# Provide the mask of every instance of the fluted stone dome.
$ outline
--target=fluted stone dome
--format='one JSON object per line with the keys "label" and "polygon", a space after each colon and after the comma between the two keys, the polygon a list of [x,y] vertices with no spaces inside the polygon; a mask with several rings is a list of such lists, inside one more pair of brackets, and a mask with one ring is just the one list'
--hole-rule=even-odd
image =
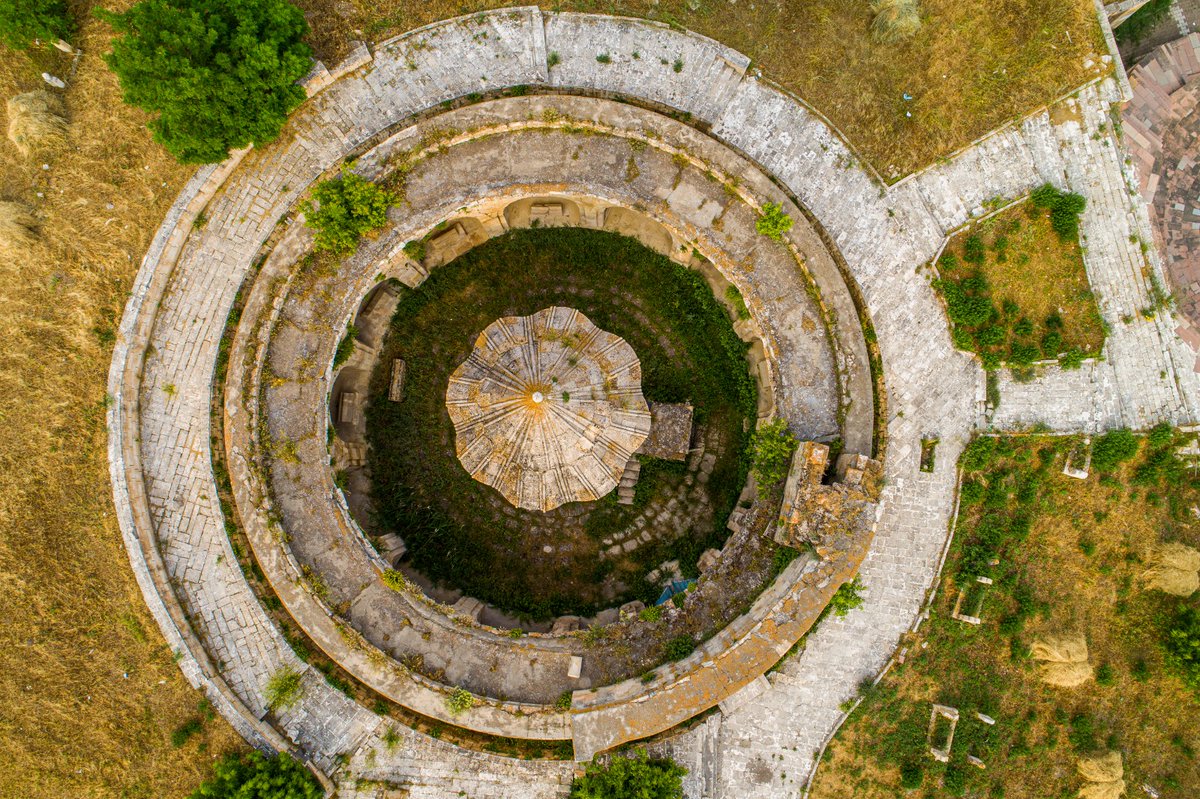
{"label": "fluted stone dome", "polygon": [[622,338],[600,329],[578,310],[551,306],[526,317],[504,317],[489,325],[480,335],[470,356],[451,375],[447,392],[447,409],[454,426],[458,459],[474,478],[497,489],[512,504],[523,509],[548,511],[565,503],[598,499],[616,488],[627,462],[649,434],[652,419],[641,389],[641,365],[632,348]]}

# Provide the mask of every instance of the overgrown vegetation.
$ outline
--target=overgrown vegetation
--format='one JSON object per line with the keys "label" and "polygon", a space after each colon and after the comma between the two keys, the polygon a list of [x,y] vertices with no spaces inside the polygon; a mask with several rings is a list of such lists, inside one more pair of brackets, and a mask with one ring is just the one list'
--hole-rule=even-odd
{"label": "overgrown vegetation", "polygon": [[157,141],[182,163],[209,163],[224,160],[230,150],[252,145],[260,146],[276,139],[289,114],[305,99],[305,90],[296,83],[311,70],[311,50],[302,40],[309,30],[302,12],[286,0],[144,0],[121,14],[97,11],[120,35],[106,61],[120,79],[124,100],[157,116],[148,123]]}
{"label": "overgrown vegetation", "polygon": [[72,25],[64,0],[5,0],[0,6],[0,43],[15,49],[26,49],[38,41],[49,44],[56,40],[69,38]]}
{"label": "overgrown vegetation", "polygon": [[782,241],[783,235],[793,227],[794,220],[782,210],[782,206],[777,203],[768,202],[763,205],[762,210],[756,222],[756,231],[776,241]]}
{"label": "overgrown vegetation", "polygon": [[1168,16],[1171,5],[1171,0],[1149,0],[1112,31],[1119,44],[1126,45],[1131,45],[1139,43],[1155,29]]}
{"label": "overgrown vegetation", "polygon": [[798,446],[798,441],[788,428],[786,419],[778,418],[769,422],[761,423],[754,432],[751,445],[752,451],[752,472],[758,485],[764,490],[768,490],[782,483],[788,474],[793,456]]}
{"label": "overgrown vegetation", "polygon": [[[1122,752],[1127,784],[1148,785],[1164,799],[1192,797],[1200,786],[1193,719],[1200,708],[1200,693],[1191,682],[1200,649],[1200,606],[1196,597],[1183,600],[1146,587],[1142,578],[1152,551],[1166,540],[1200,547],[1200,523],[1190,510],[1200,499],[1200,478],[1174,455],[1182,439],[1164,424],[1143,436],[1117,431],[1111,470],[1082,481],[1060,474],[1065,457],[1082,444],[1082,438],[980,437],[960,457],[963,479],[957,529],[929,621],[902,643],[908,656],[872,688],[830,746],[816,776],[812,798],[889,799],[920,786],[922,798],[1003,796],[1009,799],[1079,795],[1078,758],[1101,749]],[[1095,680],[1075,690],[1044,684],[1029,652],[1032,642],[1068,631],[1084,634]],[[947,765],[929,755],[927,734],[932,701],[959,709],[959,720]],[[964,588],[979,626],[949,617]],[[973,767],[967,757],[980,758],[987,768]],[[978,575],[994,581],[989,586],[975,582]]]}
{"label": "overgrown vegetation", "polygon": [[650,758],[643,749],[632,757],[618,754],[611,757],[607,763],[592,762],[587,765],[584,775],[576,778],[571,784],[570,799],[683,799],[682,779],[688,771],[668,758]]}
{"label": "overgrown vegetation", "polygon": [[864,599],[861,594],[865,587],[860,578],[856,575],[852,580],[842,584],[831,598],[828,607],[839,617],[845,617],[850,611],[863,605]]}
{"label": "overgrown vegetation", "polygon": [[302,673],[288,666],[283,666],[270,677],[264,689],[264,694],[268,708],[273,711],[286,710],[296,705],[303,696]]}
{"label": "overgrown vegetation", "polygon": [[1061,191],[1048,182],[1031,192],[1030,200],[1035,207],[1049,211],[1051,226],[1055,233],[1064,241],[1077,242],[1079,235],[1079,217],[1086,207],[1086,199],[1077,193]]}
{"label": "overgrown vegetation", "polygon": [[[629,598],[653,603],[662,587],[646,583],[643,576],[664,561],[678,559],[685,573],[694,574],[699,555],[709,547],[721,548],[729,534],[724,526],[749,471],[743,423],[754,416],[758,398],[746,359],[746,345],[734,334],[729,316],[701,275],[649,250],[632,239],[588,229],[516,229],[435,270],[417,291],[403,290],[380,363],[401,352],[409,368],[404,402],[385,402],[389,375],[379,370],[372,378],[367,415],[370,464],[381,532],[393,529],[405,540],[413,566],[428,577],[525,616],[543,618],[564,613],[586,614]],[[689,474],[684,463],[644,458],[633,506],[617,505],[615,495],[542,513],[512,508],[496,491],[469,476],[454,453],[454,431],[445,408],[445,386],[450,374],[469,354],[480,331],[502,316],[526,315],[552,305],[576,307],[601,328],[623,337],[640,357],[644,397],[657,402],[693,402],[695,426],[717,458],[704,489],[710,510],[685,529],[665,531],[661,538],[622,555],[601,557],[605,539],[628,527],[652,504],[680,491]]]}
{"label": "overgrown vegetation", "polygon": [[301,207],[305,215],[305,224],[316,231],[315,248],[341,255],[353,252],[362,236],[386,226],[388,209],[396,200],[389,191],[354,173],[344,167],[340,176],[323,181],[314,188],[311,198],[303,203]]}
{"label": "overgrown vegetation", "polygon": [[256,750],[245,756],[229,755],[214,763],[214,776],[202,784],[190,795],[190,799],[321,799],[325,793],[319,782],[302,764],[285,752],[269,758]]}
{"label": "overgrown vegetation", "polygon": [[939,278],[933,283],[945,301],[956,347],[978,353],[986,370],[996,370],[1003,364],[1024,368],[1039,360],[1056,360],[1065,368],[1078,368],[1084,358],[1099,353],[1104,341],[1104,327],[1086,275],[1077,236],[1058,233],[1077,224],[1076,202],[1050,186],[1035,191],[1032,202],[1006,210],[961,232],[947,246],[937,263]]}

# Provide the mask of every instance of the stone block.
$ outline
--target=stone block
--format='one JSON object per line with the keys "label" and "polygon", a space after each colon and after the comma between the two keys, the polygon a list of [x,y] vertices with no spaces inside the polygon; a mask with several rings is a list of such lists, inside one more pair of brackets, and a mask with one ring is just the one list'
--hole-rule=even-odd
{"label": "stone block", "polygon": [[582,620],[580,616],[567,615],[556,618],[549,632],[553,635],[560,635],[572,632],[581,629],[582,625]]}
{"label": "stone block", "polygon": [[577,655],[570,658],[567,676],[571,679],[577,679],[581,676],[582,666],[582,657]]}
{"label": "stone block", "polygon": [[393,361],[388,397],[389,401],[396,402],[402,401],[404,397],[404,386],[406,371],[406,364],[404,360],[398,358]]}

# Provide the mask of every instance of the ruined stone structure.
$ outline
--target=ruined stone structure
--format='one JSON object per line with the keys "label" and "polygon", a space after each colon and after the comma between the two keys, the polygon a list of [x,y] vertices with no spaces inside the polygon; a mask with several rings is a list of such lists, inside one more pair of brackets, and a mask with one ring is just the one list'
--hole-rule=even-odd
{"label": "ruined stone structure", "polygon": [[[516,760],[430,738],[342,694],[296,654],[240,569],[218,498],[213,454],[228,464],[238,519],[276,606],[363,689],[441,723],[487,735],[570,743],[578,759],[660,732],[715,707],[701,722],[656,745],[688,767],[688,797],[794,797],[862,679],[878,672],[918,613],[937,572],[954,508],[956,456],[984,417],[985,380],[978,361],[954,348],[941,306],[920,267],[935,257],[947,236],[997,197],[1016,199],[1045,182],[1087,195],[1085,266],[1110,333],[1103,358],[1071,372],[1049,367],[1021,384],[1001,375],[997,430],[1036,425],[1082,432],[1196,419],[1200,384],[1170,312],[1142,317],[1162,272],[1145,206],[1112,133],[1110,105],[1128,97],[1119,68],[1063,100],[1067,113],[1037,112],[948,160],[886,186],[816,112],[747,71],[749,58],[708,39],[652,23],[523,7],[445,21],[356,51],[343,67],[309,76],[310,97],[277,143],[199,171],[172,208],[145,258],[122,322],[110,377],[110,459],[119,523],[140,587],[184,673],[254,746],[300,754],[349,797],[565,796],[574,765],[555,760]],[[620,232],[701,273],[719,299],[735,287],[751,317],[737,321],[760,391],[759,418],[781,417],[802,441],[842,439],[843,453],[828,479],[825,447],[806,444],[796,456],[782,507],[748,490],[731,520],[734,542],[765,531],[805,551],[689,656],[640,674],[609,676],[596,669],[595,646],[645,632],[650,623],[612,607],[591,646],[576,632],[598,620],[560,619],[550,631],[516,638],[487,624],[476,600],[443,606],[390,571],[405,549],[398,537],[373,543],[362,533],[334,474],[362,468],[362,412],[394,282],[419,287],[432,271],[487,239],[534,223]],[[367,179],[404,178],[407,205],[330,276],[297,269],[313,240],[296,213],[307,189],[348,160]],[[730,547],[705,556],[705,570],[681,608],[666,608],[664,626],[737,574]],[[268,714],[265,685],[285,666],[303,673],[304,694],[295,707]],[[858,573],[866,586],[862,608],[811,629],[834,591]],[[758,234],[755,224],[765,203],[777,204],[796,224],[777,242]],[[404,397],[405,366],[390,362],[382,401]],[[334,351],[352,322],[358,331],[355,353],[335,370]],[[446,699],[460,688],[471,694],[472,707],[451,714]],[[921,441],[939,441],[932,471],[920,469]],[[245,304],[239,321],[225,330],[238,294]],[[404,245],[417,239],[429,245],[419,259]],[[224,438],[212,441],[214,404]],[[803,635],[804,651],[779,663]],[[692,453],[701,480],[705,455]]]}

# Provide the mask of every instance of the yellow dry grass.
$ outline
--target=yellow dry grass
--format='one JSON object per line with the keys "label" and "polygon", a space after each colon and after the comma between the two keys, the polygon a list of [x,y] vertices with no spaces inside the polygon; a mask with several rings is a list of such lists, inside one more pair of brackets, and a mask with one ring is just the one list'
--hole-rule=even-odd
{"label": "yellow dry grass", "polygon": [[[200,696],[187,684],[147,612],[131,573],[112,512],[105,446],[105,383],[115,323],[148,240],[188,174],[151,142],[142,115],[122,106],[115,81],[99,58],[108,37],[104,26],[86,20],[77,41],[85,52],[64,99],[77,129],[70,148],[47,160],[27,161],[7,139],[0,144],[0,197],[19,201],[37,210],[40,236],[16,258],[0,258],[0,492],[0,692],[0,797],[27,799],[74,797],[181,797],[196,786],[217,754],[244,745],[223,720],[206,721],[204,732],[176,750],[169,741],[172,730],[196,715]],[[39,88],[49,54],[0,52],[0,89],[5,97]]]}
{"label": "yellow dry grass", "polygon": [[[962,695],[993,693],[997,698],[995,735],[1003,742],[986,759],[985,784],[1002,786],[1005,799],[1043,799],[1050,796],[1112,797],[1119,780],[1154,786],[1165,799],[1200,796],[1200,733],[1195,726],[1200,698],[1165,668],[1155,620],[1178,600],[1163,602],[1136,589],[1146,556],[1168,538],[1195,546],[1200,539],[1200,525],[1189,509],[1200,500],[1200,491],[1182,485],[1176,492],[1183,512],[1173,515],[1162,491],[1132,488],[1128,483],[1130,467],[1124,467],[1116,485],[1103,485],[1095,475],[1083,482],[1060,475],[1061,454],[1043,492],[1053,507],[1035,521],[1028,538],[1006,562],[1016,566],[1036,602],[1046,604],[1030,617],[1016,639],[1027,646],[1069,630],[1086,631],[1087,655],[1093,665],[1108,667],[1111,678],[1070,689],[1043,685],[1032,660],[1014,653],[1009,638],[997,625],[1013,607],[993,594],[984,609],[982,627],[974,628],[945,618],[955,593],[951,578],[945,575],[932,621],[903,643],[910,653],[907,664],[893,668],[826,750],[810,794],[813,799],[892,799],[904,795],[948,799],[953,795],[932,778],[933,759],[928,758],[923,789],[907,794],[900,787],[900,765],[887,759],[889,737],[896,728],[894,708],[918,713],[924,731],[930,701],[946,701],[945,691],[951,686]],[[1095,724],[1095,745],[1123,752],[1123,773],[1078,793],[1088,782],[1076,771],[1080,760],[1097,753],[1079,750],[1069,738],[1076,714],[1086,714]],[[1074,644],[1046,654],[1077,659],[1083,650]],[[1096,771],[1089,763],[1087,774],[1113,775],[1111,763]],[[1137,677],[1138,661],[1145,661],[1148,677]],[[955,746],[966,729],[961,721]]]}

